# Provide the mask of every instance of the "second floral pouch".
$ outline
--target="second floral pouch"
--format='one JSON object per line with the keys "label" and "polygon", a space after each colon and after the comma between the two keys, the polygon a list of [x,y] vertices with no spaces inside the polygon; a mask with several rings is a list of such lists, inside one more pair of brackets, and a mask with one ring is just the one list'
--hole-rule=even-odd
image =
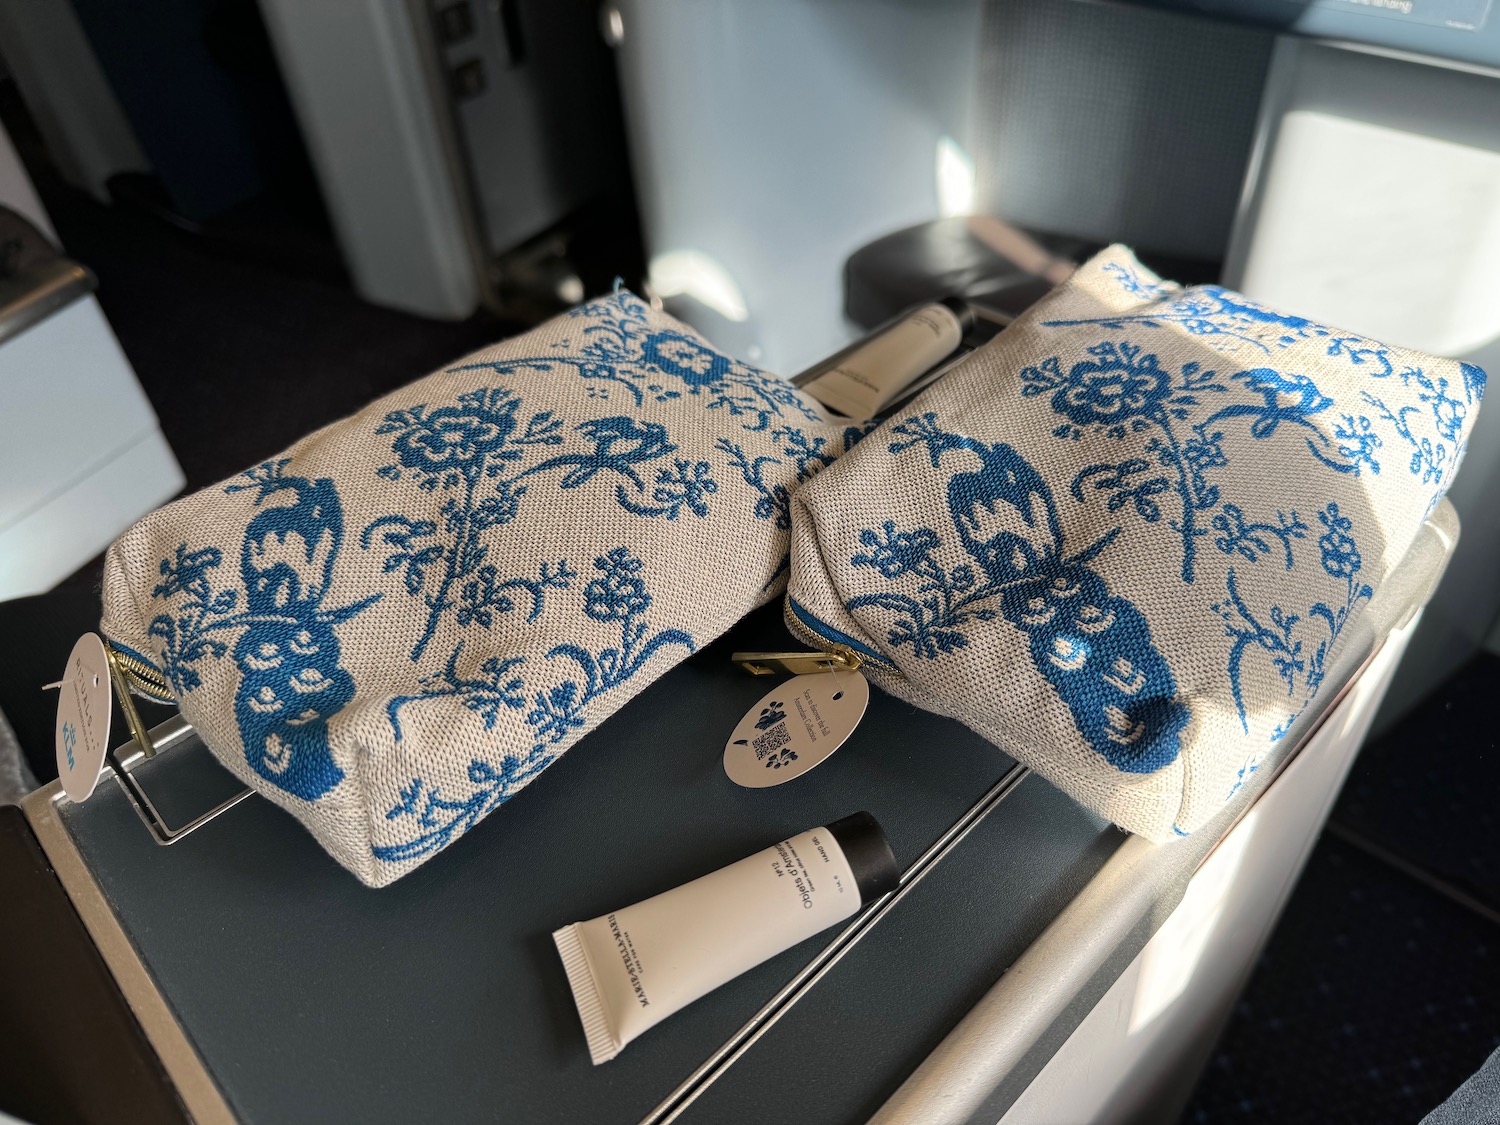
{"label": "second floral pouch", "polygon": [[875,430],[851,455],[796,493],[787,624],[812,645],[842,644],[859,650],[872,681],[919,706],[955,716],[1116,824],[1159,841],[1191,832],[1223,807],[1319,693],[1338,647],[1454,478],[1485,385],[1479,368],[1383,344],[1266,307],[1217,286],[1183,290],[1150,274],[1119,246],[1092,260],[986,347]]}

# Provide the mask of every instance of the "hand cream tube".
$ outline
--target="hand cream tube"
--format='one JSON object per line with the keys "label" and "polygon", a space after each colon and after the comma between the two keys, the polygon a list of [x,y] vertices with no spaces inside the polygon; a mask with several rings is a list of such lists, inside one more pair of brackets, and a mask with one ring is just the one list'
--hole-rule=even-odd
{"label": "hand cream tube", "polygon": [[861,812],[791,838],[708,875],[611,914],[561,928],[553,933],[583,1025],[592,1061],[596,1065],[613,1058],[633,1039],[671,1014],[747,970],[852,914],[862,906],[896,887],[900,872],[884,834],[871,814]]}
{"label": "hand cream tube", "polygon": [[858,421],[870,420],[917,379],[956,350],[973,319],[964,302],[952,298],[944,302],[924,305],[902,316],[829,360],[831,368],[803,382],[801,377],[793,381],[831,410]]}

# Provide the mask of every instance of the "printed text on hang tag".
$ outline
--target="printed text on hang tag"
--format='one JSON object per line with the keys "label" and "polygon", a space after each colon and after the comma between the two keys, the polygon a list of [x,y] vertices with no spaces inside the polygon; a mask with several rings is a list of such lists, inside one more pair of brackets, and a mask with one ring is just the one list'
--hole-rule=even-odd
{"label": "printed text on hang tag", "polygon": [[92,794],[104,765],[111,721],[112,686],[107,658],[102,640],[96,633],[85,633],[77,641],[69,657],[65,675],[60,684],[56,730],[56,757],[61,784],[70,801],[82,802]]}
{"label": "printed text on hang tag", "polygon": [[860,673],[844,671],[794,676],[765,695],[741,720],[727,742],[723,761],[727,775],[738,785],[753,788],[771,787],[801,775],[827,759],[852,733],[864,713],[869,697],[868,683]]}

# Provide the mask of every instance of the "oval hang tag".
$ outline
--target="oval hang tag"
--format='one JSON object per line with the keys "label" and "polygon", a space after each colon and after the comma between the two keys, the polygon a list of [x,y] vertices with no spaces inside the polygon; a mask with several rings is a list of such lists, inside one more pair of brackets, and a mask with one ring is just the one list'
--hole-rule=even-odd
{"label": "oval hang tag", "polygon": [[834,671],[794,676],[769,692],[741,719],[726,744],[724,759],[725,774],[736,784],[750,789],[776,786],[804,774],[832,755],[857,727],[869,702],[869,684],[859,671]]}
{"label": "oval hang tag", "polygon": [[80,636],[69,657],[60,688],[56,724],[56,759],[62,788],[72,802],[82,802],[92,794],[104,765],[111,721],[112,685],[107,657],[102,640],[97,634],[90,632]]}

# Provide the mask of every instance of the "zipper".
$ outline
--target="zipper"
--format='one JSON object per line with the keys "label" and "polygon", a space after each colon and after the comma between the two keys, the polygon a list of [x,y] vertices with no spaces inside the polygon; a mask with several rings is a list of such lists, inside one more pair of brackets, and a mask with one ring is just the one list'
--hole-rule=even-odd
{"label": "zipper", "polygon": [[111,658],[124,674],[128,687],[137,694],[161,703],[175,704],[176,700],[166,679],[156,667],[106,639]]}
{"label": "zipper", "polygon": [[895,671],[895,666],[890,659],[858,638],[842,632],[822,620],[789,595],[787,599],[784,621],[790,632],[798,639],[821,651],[850,654],[863,664],[871,666],[883,672]]}

